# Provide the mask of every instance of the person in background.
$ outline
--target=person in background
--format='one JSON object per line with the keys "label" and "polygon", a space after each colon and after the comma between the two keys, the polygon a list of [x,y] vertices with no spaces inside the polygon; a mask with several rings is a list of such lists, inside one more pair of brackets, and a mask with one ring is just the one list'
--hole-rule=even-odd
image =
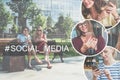
{"label": "person in background", "polygon": [[45,60],[47,63],[47,68],[50,69],[52,68],[51,64],[49,60],[50,49],[49,51],[47,43],[47,38],[45,34],[43,32],[41,26],[40,26],[38,27],[37,28],[37,29],[33,37],[34,42],[39,44],[37,44],[37,49],[40,51],[44,51],[45,59]]}
{"label": "person in background", "polygon": [[42,63],[40,59],[38,58],[34,49],[31,49],[31,47],[33,47],[31,40],[31,36],[29,35],[29,31],[28,27],[24,27],[22,30],[22,33],[20,34],[18,34],[17,39],[18,43],[22,44],[20,45],[27,48],[28,56],[28,68],[31,69],[33,68],[31,64],[31,55],[33,54],[36,61],[40,64]]}
{"label": "person in background", "polygon": [[118,22],[119,22],[120,18],[117,12],[117,10],[116,5],[109,1],[110,2],[103,0],[83,0],[82,7],[82,13],[84,17],[84,18],[89,19],[94,19],[100,22],[107,28],[109,28],[113,26]]}
{"label": "person in background", "polygon": [[97,67],[92,70],[93,76],[93,80],[120,80],[120,62],[115,60],[114,57],[114,56],[117,51],[116,52],[115,48],[109,46],[105,47],[105,48],[101,54],[100,54],[103,59],[103,63],[98,64],[98,69]]}

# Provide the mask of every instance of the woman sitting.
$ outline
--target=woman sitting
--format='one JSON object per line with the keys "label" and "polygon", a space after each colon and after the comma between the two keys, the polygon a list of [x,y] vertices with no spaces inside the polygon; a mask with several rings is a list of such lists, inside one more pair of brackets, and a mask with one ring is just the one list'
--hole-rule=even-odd
{"label": "woman sitting", "polygon": [[37,44],[37,49],[40,51],[44,51],[45,59],[45,60],[47,63],[47,68],[50,69],[52,68],[51,64],[49,60],[49,56],[50,50],[48,48],[47,44],[47,40],[46,36],[43,32],[41,28],[41,27],[42,26],[38,27],[33,38],[34,42],[39,44]]}

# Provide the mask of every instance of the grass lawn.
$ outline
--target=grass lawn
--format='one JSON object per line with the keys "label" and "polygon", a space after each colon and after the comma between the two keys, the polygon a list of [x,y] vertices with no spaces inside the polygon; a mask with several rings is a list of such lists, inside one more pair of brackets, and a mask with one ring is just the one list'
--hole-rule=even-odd
{"label": "grass lawn", "polygon": [[70,42],[70,39],[64,39],[58,38],[54,38],[52,39],[47,39],[50,40],[55,40],[57,42]]}

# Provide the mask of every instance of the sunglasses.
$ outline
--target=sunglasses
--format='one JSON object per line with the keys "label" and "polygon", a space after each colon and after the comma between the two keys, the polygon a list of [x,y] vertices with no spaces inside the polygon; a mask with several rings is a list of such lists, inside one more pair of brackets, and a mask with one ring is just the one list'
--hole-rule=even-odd
{"label": "sunglasses", "polygon": [[43,31],[41,30],[36,30],[39,31]]}
{"label": "sunglasses", "polygon": [[27,31],[29,30],[25,30],[23,31]]}

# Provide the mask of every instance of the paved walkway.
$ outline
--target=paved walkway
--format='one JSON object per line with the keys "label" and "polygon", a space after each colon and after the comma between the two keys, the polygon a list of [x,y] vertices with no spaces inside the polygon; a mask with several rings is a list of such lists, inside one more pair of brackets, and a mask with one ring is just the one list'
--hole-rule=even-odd
{"label": "paved walkway", "polygon": [[84,74],[83,64],[84,58],[85,57],[81,57],[80,55],[80,57],[64,58],[64,63],[60,63],[60,60],[59,59],[55,59],[54,62],[55,63],[52,63],[53,68],[51,69],[43,68],[45,67],[47,66],[45,65],[37,65],[41,67],[42,67],[42,70],[38,71],[34,70],[31,70],[25,69],[25,71],[19,72],[8,73],[0,72],[0,80],[87,80]]}
{"label": "paved walkway", "polygon": [[85,72],[86,76],[88,79],[88,80],[92,80],[92,75],[93,77],[92,72],[91,70],[87,70],[86,68]]}

